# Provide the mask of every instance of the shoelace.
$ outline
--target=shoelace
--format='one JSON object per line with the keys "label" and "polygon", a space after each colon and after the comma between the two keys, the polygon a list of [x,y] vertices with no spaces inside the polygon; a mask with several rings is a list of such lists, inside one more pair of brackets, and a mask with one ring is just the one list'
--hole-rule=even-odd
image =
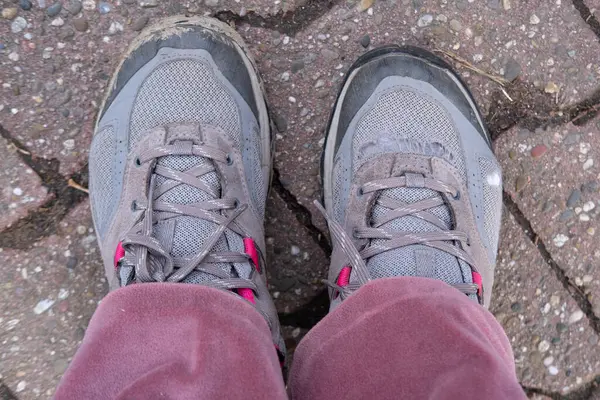
{"label": "shoelace", "polygon": [[[408,204],[381,194],[377,200],[379,204],[391,210],[379,217],[371,219],[371,226],[364,228],[354,228],[353,233],[354,238],[371,240],[376,239],[385,239],[384,244],[373,245],[369,244],[359,251],[341,225],[315,200],[315,205],[324,216],[329,226],[334,247],[339,246],[348,260],[348,265],[351,269],[353,282],[345,286],[341,286],[334,282],[326,281],[325,283],[338,292],[343,300],[354,291],[371,280],[366,260],[376,255],[406,246],[419,244],[435,248],[451,254],[465,262],[475,269],[475,263],[472,257],[458,246],[448,243],[450,241],[459,242],[463,248],[468,245],[468,234],[454,230],[446,230],[446,225],[440,218],[427,210],[446,204],[441,198],[431,198]],[[381,179],[369,182],[363,185],[359,191],[359,195],[396,188],[409,187],[425,188],[450,195],[457,200],[461,197],[459,191],[451,186],[439,180],[409,173],[403,176]],[[387,230],[381,226],[395,219],[410,215],[423,219],[442,230],[438,232],[400,232]],[[451,285],[467,295],[476,294],[479,288],[477,284],[464,283]]]}
{"label": "shoelace", "polygon": [[[227,252],[211,253],[212,249],[228,228],[243,237],[247,236],[235,222],[236,218],[246,209],[248,205],[240,205],[236,199],[223,198],[199,178],[216,170],[212,164],[195,166],[185,171],[179,171],[156,164],[157,158],[176,155],[204,157],[217,162],[230,164],[232,161],[228,155],[219,149],[203,145],[196,145],[189,141],[179,141],[174,144],[158,146],[141,153],[135,160],[136,166],[151,162],[153,170],[148,197],[148,205],[135,204],[136,208],[144,211],[142,217],[123,238],[122,243],[126,253],[121,261],[123,265],[134,266],[135,278],[138,282],[180,282],[195,270],[211,275],[215,278],[199,284],[206,286],[227,290],[236,289],[244,289],[257,290],[256,285],[250,280],[233,276],[216,263],[242,263],[250,261],[250,256],[240,252]],[[218,225],[217,229],[205,240],[198,253],[191,259],[176,258],[167,252],[159,241],[152,236],[153,224],[182,215],[203,219]],[[186,184],[206,192],[215,199],[188,204],[176,204],[156,200],[163,194],[181,184]],[[157,175],[167,178],[165,182],[156,188],[155,181]],[[225,215],[222,211],[230,211],[229,216]]]}

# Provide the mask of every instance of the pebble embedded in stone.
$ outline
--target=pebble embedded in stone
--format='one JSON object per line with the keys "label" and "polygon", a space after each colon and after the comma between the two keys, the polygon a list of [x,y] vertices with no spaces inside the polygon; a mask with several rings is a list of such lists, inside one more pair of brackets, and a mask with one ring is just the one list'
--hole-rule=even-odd
{"label": "pebble embedded in stone", "polygon": [[292,245],[290,250],[291,254],[291,255],[295,256],[300,254],[300,248],[298,246],[294,245]]}
{"label": "pebble embedded in stone", "polygon": [[588,170],[593,167],[594,163],[593,159],[589,159],[585,161],[582,167],[584,171]]}
{"label": "pebble embedded in stone", "polygon": [[560,247],[564,246],[564,245],[569,239],[566,235],[562,234],[558,234],[553,238],[553,242],[555,246],[560,248]]}
{"label": "pebble embedded in stone", "polygon": [[584,204],[582,208],[584,212],[588,212],[594,209],[595,208],[595,204],[593,201],[589,201],[585,203]]}
{"label": "pebble embedded in stone", "polygon": [[554,361],[554,357],[550,356],[547,356],[543,361],[543,362],[546,367],[549,367]]}
{"label": "pebble embedded in stone", "polygon": [[278,113],[274,113],[273,117],[273,121],[275,125],[275,126],[280,133],[282,133],[286,132],[288,125],[287,126],[287,121],[284,116]]}
{"label": "pebble embedded in stone", "polygon": [[139,4],[140,6],[146,8],[157,7],[158,5],[158,1],[156,0],[143,0],[139,2]]}
{"label": "pebble embedded in stone", "polygon": [[14,188],[12,192],[13,192],[14,195],[18,196],[22,196],[23,194],[23,190],[21,188],[17,187],[15,188]]}
{"label": "pebble embedded in stone", "polygon": [[111,10],[111,5],[108,3],[104,2],[100,2],[99,4],[98,2],[98,9],[99,13],[103,15],[109,13]]}
{"label": "pebble embedded in stone", "polygon": [[371,42],[371,40],[370,35],[366,34],[360,39],[360,43],[364,48],[368,48]]}
{"label": "pebble embedded in stone", "polygon": [[20,57],[18,53],[14,52],[11,52],[8,56],[9,60],[15,62],[19,61]]}
{"label": "pebble embedded in stone", "polygon": [[141,17],[136,17],[133,21],[131,25],[131,28],[135,31],[141,31],[147,24],[149,20],[149,16],[139,16]]}
{"label": "pebble embedded in stone", "polygon": [[512,58],[510,58],[506,63],[504,67],[504,78],[510,81],[514,80],[520,75],[522,71],[521,66],[517,61]]}
{"label": "pebble embedded in stone", "polygon": [[62,9],[62,4],[60,2],[53,4],[47,8],[46,12],[49,17],[54,17],[58,15]]}
{"label": "pebble embedded in stone", "polygon": [[425,27],[431,24],[433,20],[433,16],[430,14],[424,14],[418,19],[417,24],[418,27]]}
{"label": "pebble embedded in stone", "polygon": [[540,20],[538,16],[534,14],[532,14],[529,20],[530,24],[535,25],[539,24],[540,22]]}
{"label": "pebble embedded in stone", "polygon": [[540,157],[547,152],[548,148],[545,145],[541,144],[543,145],[538,145],[532,148],[531,152],[530,153],[533,158],[538,158]]}
{"label": "pebble embedded in stone", "polygon": [[210,7],[217,7],[219,4],[219,0],[205,0],[205,4]]}
{"label": "pebble embedded in stone", "polygon": [[64,7],[67,11],[73,15],[77,15],[82,9],[83,6],[80,0],[71,0],[67,2],[67,3]]}
{"label": "pebble embedded in stone", "polygon": [[571,208],[577,205],[579,202],[581,198],[581,191],[578,189],[574,189],[569,196],[567,200],[566,205],[567,207]]}
{"label": "pebble embedded in stone", "polygon": [[82,17],[83,18],[80,18],[73,20],[73,25],[77,31],[82,32],[83,32],[87,31],[88,27],[88,23],[86,19]]}
{"label": "pebble embedded in stone", "polygon": [[17,8],[13,7],[8,7],[10,8],[6,8],[2,9],[2,18],[9,20],[11,20],[15,18],[18,12]]}
{"label": "pebble embedded in stone", "polygon": [[570,315],[568,320],[569,324],[574,324],[580,321],[584,316],[584,315],[583,311],[579,310],[577,310]]}
{"label": "pebble embedded in stone", "polygon": [[528,180],[527,176],[523,175],[519,175],[521,176],[518,176],[515,182],[515,188],[517,192],[519,192],[524,189],[527,185],[528,184]]}
{"label": "pebble embedded in stone", "polygon": [[455,19],[452,19],[449,24],[450,28],[454,31],[457,32],[461,31],[462,27],[462,23],[459,21]]}
{"label": "pebble embedded in stone", "polygon": [[324,47],[321,51],[321,54],[325,60],[330,62],[336,60],[338,57],[339,59],[339,53],[336,51],[325,48]]}
{"label": "pebble embedded in stone", "polygon": [[560,222],[565,222],[569,220],[575,216],[575,214],[573,210],[569,209],[567,209],[560,214],[559,219]]}
{"label": "pebble embedded in stone", "polygon": [[14,390],[18,393],[21,392],[25,389],[27,384],[26,381],[20,381],[17,385],[16,390]]}
{"label": "pebble embedded in stone", "polygon": [[544,89],[545,92],[551,94],[557,93],[560,89],[558,85],[557,85],[553,82],[548,82]]}
{"label": "pebble embedded in stone", "polygon": [[94,0],[83,0],[82,2],[82,6],[84,10],[88,11],[92,11],[96,9],[96,1]]}
{"label": "pebble embedded in stone", "polygon": [[114,35],[118,33],[123,31],[123,26],[121,23],[117,22],[112,22],[109,28],[108,33],[110,35]]}
{"label": "pebble embedded in stone", "polygon": [[38,315],[43,313],[49,309],[51,308],[54,303],[54,300],[49,299],[46,299],[39,301],[37,305],[33,308],[34,313]]}
{"label": "pebble embedded in stone", "polygon": [[59,17],[55,19],[51,22],[51,25],[55,27],[59,27],[64,25],[64,20],[60,17]]}
{"label": "pebble embedded in stone", "polygon": [[75,147],[75,143],[74,139],[68,139],[63,142],[63,145],[66,150],[73,150]]}
{"label": "pebble embedded in stone", "polygon": [[555,366],[549,366],[548,369],[549,374],[554,376],[558,374],[559,372],[558,368]]}
{"label": "pebble embedded in stone", "polygon": [[27,21],[22,17],[16,17],[11,24],[11,32],[14,33],[18,33],[24,30],[27,26]]}
{"label": "pebble embedded in stone", "polygon": [[21,9],[26,10],[26,11],[31,9],[32,8],[32,4],[30,0],[20,0],[19,3],[19,7],[20,5]]}
{"label": "pebble embedded in stone", "polygon": [[538,347],[537,347],[540,352],[543,353],[549,350],[550,348],[550,344],[548,341],[544,340],[543,340],[539,342]]}

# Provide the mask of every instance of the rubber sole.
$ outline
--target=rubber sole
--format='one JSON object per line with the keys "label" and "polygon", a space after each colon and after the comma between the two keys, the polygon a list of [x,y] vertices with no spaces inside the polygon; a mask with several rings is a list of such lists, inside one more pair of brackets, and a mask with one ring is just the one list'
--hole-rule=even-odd
{"label": "rubber sole", "polygon": [[345,93],[348,82],[353,76],[354,72],[371,61],[393,54],[407,55],[424,61],[437,67],[445,70],[452,75],[452,76],[460,86],[462,91],[467,95],[479,121],[484,134],[484,138],[491,147],[491,138],[487,129],[483,121],[483,118],[475,99],[468,87],[462,79],[447,62],[438,56],[425,49],[413,46],[386,45],[371,50],[359,57],[350,67],[338,93],[330,116],[325,134],[324,150],[321,156],[321,164],[320,169],[322,193],[321,199],[325,207],[328,211],[332,209],[332,197],[331,193],[332,183],[328,179],[331,175],[333,168],[333,159],[335,155],[335,148],[332,148],[332,140],[334,144],[337,138],[331,135],[332,125],[335,121],[336,115],[341,98]]}

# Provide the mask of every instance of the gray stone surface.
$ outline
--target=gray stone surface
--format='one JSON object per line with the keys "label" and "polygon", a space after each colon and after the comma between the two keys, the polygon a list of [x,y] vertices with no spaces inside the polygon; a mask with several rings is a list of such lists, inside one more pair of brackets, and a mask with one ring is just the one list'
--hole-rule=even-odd
{"label": "gray stone surface", "polygon": [[0,171],[0,229],[8,227],[20,218],[25,217],[29,211],[33,210],[40,206],[47,198],[47,190],[41,186],[40,178],[27,165],[22,162],[17,153],[19,149],[0,138],[0,158],[4,167]]}
{"label": "gray stone surface", "polygon": [[[106,289],[87,202],[76,208],[61,222],[57,233],[36,243],[27,251],[7,249],[0,251],[0,360],[0,378],[17,394],[19,399],[50,398],[59,380],[80,343],[92,314],[101,298],[105,295]],[[24,385],[23,391],[16,390]]]}
{"label": "gray stone surface", "polygon": [[504,214],[493,299],[490,308],[507,333],[512,345],[519,379],[523,386],[531,388],[542,388],[546,390],[561,393],[566,393],[581,386],[594,379],[600,368],[600,353],[598,349],[598,335],[590,326],[582,311],[568,293],[515,221],[513,217],[505,209]]}
{"label": "gray stone surface", "polygon": [[[533,132],[517,127],[503,135],[496,143],[496,152],[502,164],[505,176],[505,189],[511,194],[526,217],[530,220],[535,231],[545,243],[556,262],[565,270],[567,275],[588,297],[597,315],[600,311],[600,276],[596,267],[600,258],[597,244],[600,233],[598,218],[600,211],[600,196],[598,183],[600,162],[600,119],[595,119],[582,126],[575,126],[571,124],[545,130],[540,129]],[[542,156],[535,158],[531,156],[532,149],[540,145],[547,146],[547,150]],[[515,190],[518,179],[528,183],[519,191]],[[574,192],[581,191],[579,201],[571,202]]]}

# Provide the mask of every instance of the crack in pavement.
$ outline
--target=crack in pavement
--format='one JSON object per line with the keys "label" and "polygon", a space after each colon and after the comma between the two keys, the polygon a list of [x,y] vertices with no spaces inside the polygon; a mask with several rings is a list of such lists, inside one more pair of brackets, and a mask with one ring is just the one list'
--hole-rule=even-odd
{"label": "crack in pavement", "polygon": [[577,10],[584,21],[590,28],[598,38],[600,42],[600,23],[596,17],[592,13],[588,6],[585,4],[584,0],[572,0],[572,4]]}
{"label": "crack in pavement", "polygon": [[18,399],[8,387],[1,379],[0,381],[0,400],[18,400]]}
{"label": "crack in pavement", "polygon": [[548,94],[526,82],[518,81],[506,87],[513,101],[508,100],[500,90],[494,92],[491,96],[490,106],[486,117],[486,121],[492,140],[496,140],[502,133],[516,126],[520,126],[532,131],[538,128],[545,128],[565,124],[570,122],[578,126],[583,126],[597,116],[600,111],[600,89],[596,90],[591,96],[573,105],[562,108],[550,103]]}
{"label": "crack in pavement", "polygon": [[331,253],[332,249],[327,235],[322,232],[318,227],[313,224],[311,212],[297,200],[296,196],[291,193],[282,183],[280,179],[280,174],[277,168],[273,167],[273,173],[272,188],[286,204],[286,205],[295,216],[299,223],[306,228],[311,237],[320,248],[324,251],[328,257]]}
{"label": "crack in pavement", "polygon": [[[70,210],[86,198],[87,194],[72,188],[67,184],[69,179],[58,172],[60,163],[57,159],[46,159],[37,157],[31,153],[25,145],[11,135],[4,127],[0,124],[0,136],[18,148],[25,150],[30,154],[18,152],[21,160],[39,176],[43,186],[47,188],[49,196],[48,200],[35,210],[31,211],[25,216],[9,227],[0,232],[0,248],[11,248],[23,250],[31,248],[35,242],[56,232],[58,225]],[[87,187],[87,165],[69,178]]]}
{"label": "crack in pavement", "polygon": [[559,392],[552,392],[542,389],[523,386],[522,387],[526,394],[530,397],[536,394],[546,396],[554,400],[592,400],[594,396],[600,393],[599,391],[600,375],[597,375],[589,382],[583,385],[579,388],[566,394],[563,394]]}
{"label": "crack in pavement", "polygon": [[594,314],[592,305],[583,288],[575,284],[567,275],[562,267],[554,260],[545,243],[538,235],[533,228],[530,222],[526,217],[517,204],[508,192],[503,191],[503,202],[525,234],[538,250],[543,259],[554,272],[557,278],[575,301],[587,317],[591,327],[596,333],[600,334],[600,318]]}
{"label": "crack in pavement", "polygon": [[248,11],[245,15],[241,16],[233,11],[228,10],[216,12],[213,16],[226,23],[247,24],[254,27],[263,28],[284,33],[289,36],[294,36],[320,17],[326,13],[334,6],[343,0],[309,0],[303,5],[299,6],[293,10],[285,12],[281,10],[276,14],[265,17],[253,11]]}

